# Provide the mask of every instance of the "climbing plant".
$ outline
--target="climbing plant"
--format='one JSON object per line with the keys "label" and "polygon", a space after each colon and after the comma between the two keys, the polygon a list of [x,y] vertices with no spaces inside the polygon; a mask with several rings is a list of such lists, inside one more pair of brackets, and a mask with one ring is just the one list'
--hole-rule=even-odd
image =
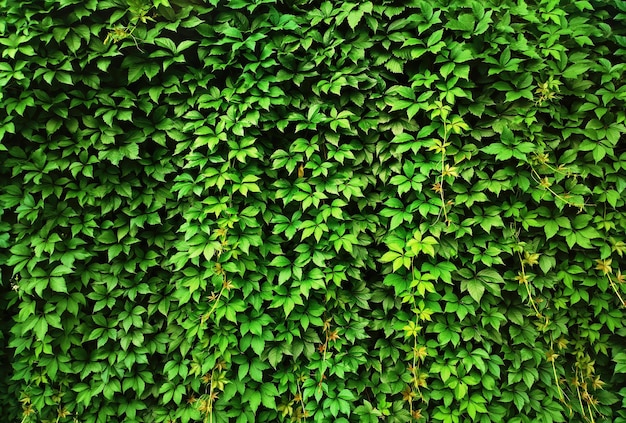
{"label": "climbing plant", "polygon": [[626,316],[625,312],[626,188],[625,109],[626,1],[492,0],[325,1],[227,0],[0,0],[0,355],[0,404],[8,422],[420,422],[626,422]]}

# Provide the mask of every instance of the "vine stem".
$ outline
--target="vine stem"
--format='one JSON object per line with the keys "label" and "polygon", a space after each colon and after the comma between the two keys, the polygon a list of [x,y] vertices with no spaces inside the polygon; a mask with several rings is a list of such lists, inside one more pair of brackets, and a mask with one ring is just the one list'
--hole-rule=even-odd
{"label": "vine stem", "polygon": [[212,307],[207,314],[203,316],[202,320],[205,321],[207,321],[215,310],[222,296],[225,289],[223,286],[214,302]]}
{"label": "vine stem", "polygon": [[297,383],[297,390],[300,400],[300,406],[302,410],[303,420],[304,421],[306,421],[307,413],[305,409],[302,392],[300,384],[300,380],[298,380]]}
{"label": "vine stem", "polygon": [[[579,383],[576,383],[575,385],[579,402],[583,416],[584,419],[587,420],[585,412],[585,408],[582,400],[582,396],[581,396]],[[593,417],[590,412],[590,418],[592,422],[593,423]],[[578,378],[578,371],[580,370],[576,370],[576,378]],[[583,377],[582,372],[580,375],[582,380]]]}
{"label": "vine stem", "polygon": [[548,184],[543,182],[541,177],[531,164],[531,174],[536,182],[543,188],[551,194],[556,198],[560,200],[564,203],[571,206],[578,208],[582,212],[586,204],[579,204],[569,201],[568,199],[557,193],[549,186],[549,181]]}
{"label": "vine stem", "polygon": [[213,423],[213,398],[214,388],[213,381],[215,368],[211,372],[211,377],[209,389],[209,405],[206,413],[205,416],[204,422],[207,423]]}
{"label": "vine stem", "polygon": [[622,307],[626,307],[626,303],[623,298],[620,294],[618,289],[611,277],[607,272],[606,275],[610,283],[612,288],[619,299],[621,303]]}
{"label": "vine stem", "polygon": [[535,302],[533,298],[525,271],[525,268],[523,259],[520,252],[518,251],[517,253],[520,261],[521,267],[521,271],[522,281],[524,284],[526,288],[529,298],[529,302],[535,312],[537,317],[541,317],[541,314],[536,306]]}
{"label": "vine stem", "polygon": [[323,345],[322,360],[323,366],[318,385],[318,391],[321,392],[322,390],[322,386],[325,375],[327,354],[329,343],[330,322],[330,318],[324,321],[324,331],[325,341]]}
{"label": "vine stem", "polygon": [[[559,395],[561,402],[565,402],[564,394],[561,388],[557,372],[555,363],[555,359],[557,356],[555,355],[548,360],[551,361],[553,372]],[[551,347],[551,352],[553,352],[553,342],[552,335],[550,335],[551,343],[550,341]]]}
{"label": "vine stem", "polygon": [[560,399],[563,403],[564,399],[565,401],[564,397],[559,381],[555,364],[554,360],[552,360],[551,365],[552,363],[553,372],[559,395]]}

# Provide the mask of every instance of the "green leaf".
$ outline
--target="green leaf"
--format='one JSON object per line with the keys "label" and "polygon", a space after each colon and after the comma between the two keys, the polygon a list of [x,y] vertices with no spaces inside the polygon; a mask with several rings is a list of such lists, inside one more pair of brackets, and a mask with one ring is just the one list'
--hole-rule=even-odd
{"label": "green leaf", "polygon": [[582,77],[590,69],[590,65],[583,63],[576,63],[571,65],[563,71],[562,76],[567,79],[576,79]]}
{"label": "green leaf", "polygon": [[46,126],[46,130],[49,134],[53,134],[61,128],[63,122],[59,119],[52,119],[47,121]]}
{"label": "green leaf", "polygon": [[445,78],[446,78],[453,72],[455,68],[455,64],[453,62],[450,62],[443,64],[440,70],[440,74]]}
{"label": "green leaf", "polygon": [[362,18],[364,13],[362,9],[356,9],[358,10],[353,10],[348,13],[347,21],[352,30],[355,30]]}
{"label": "green leaf", "polygon": [[67,287],[66,284],[65,279],[61,277],[52,277],[51,276],[49,285],[52,290],[56,292],[67,293],[68,293]]}
{"label": "green leaf", "polygon": [[261,399],[263,406],[271,410],[276,409],[275,397],[280,396],[276,387],[273,383],[263,383],[260,388]]}
{"label": "green leaf", "polygon": [[457,43],[451,50],[450,57],[454,63],[463,63],[473,59],[474,55],[473,51],[469,45],[465,43]]}
{"label": "green leaf", "polygon": [[35,325],[33,329],[36,336],[38,340],[43,341],[48,331],[48,323],[44,317],[40,317],[35,324]]}
{"label": "green leaf", "polygon": [[479,304],[485,291],[485,287],[481,281],[473,279],[466,281],[466,286],[469,293],[472,298]]}
{"label": "green leaf", "polygon": [[442,39],[444,30],[443,29],[439,29],[431,34],[428,39],[426,43],[428,47],[431,47],[438,43]]}
{"label": "green leaf", "polygon": [[454,19],[447,22],[446,27],[449,29],[458,31],[469,32],[473,31],[475,26],[475,18],[473,14],[469,13],[461,13]]}
{"label": "green leaf", "polygon": [[260,405],[262,400],[262,396],[261,392],[256,391],[247,389],[245,393],[250,392],[249,396],[245,395],[247,396],[247,402],[249,405],[253,413],[256,413]]}
{"label": "green leaf", "polygon": [[285,256],[280,255],[282,256],[276,256],[269,264],[270,266],[283,267],[291,266],[291,261]]}
{"label": "green leaf", "polygon": [[144,74],[144,70],[143,65],[139,65],[131,66],[128,70],[128,83],[132,83],[140,79]]}
{"label": "green leaf", "polygon": [[546,236],[547,240],[551,238],[558,233],[559,229],[559,226],[557,222],[553,220],[548,220],[544,222],[544,229]]}
{"label": "green leaf", "polygon": [[500,272],[493,269],[484,269],[477,273],[476,277],[482,281],[489,284],[504,284],[504,279]]}
{"label": "green leaf", "polygon": [[399,74],[403,72],[404,70],[404,64],[402,61],[393,58],[388,60],[385,64],[385,66],[390,72]]}

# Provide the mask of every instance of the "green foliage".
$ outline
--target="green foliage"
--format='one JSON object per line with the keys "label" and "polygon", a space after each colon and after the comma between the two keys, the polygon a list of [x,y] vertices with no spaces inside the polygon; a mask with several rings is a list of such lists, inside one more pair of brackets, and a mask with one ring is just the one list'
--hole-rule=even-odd
{"label": "green foliage", "polygon": [[623,256],[626,251],[626,151],[621,143],[625,127],[626,1],[394,1],[94,0],[0,1],[0,181],[0,360],[12,365],[0,367],[0,402],[8,422],[337,422],[364,421],[501,422],[626,421],[626,370]]}

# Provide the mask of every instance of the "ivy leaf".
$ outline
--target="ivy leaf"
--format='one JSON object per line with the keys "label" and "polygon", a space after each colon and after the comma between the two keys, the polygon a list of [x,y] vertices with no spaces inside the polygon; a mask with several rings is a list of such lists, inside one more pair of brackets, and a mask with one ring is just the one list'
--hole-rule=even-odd
{"label": "ivy leaf", "polygon": [[590,65],[583,63],[576,63],[569,66],[563,71],[562,76],[567,79],[574,79],[579,78],[585,74],[590,68]]}
{"label": "ivy leaf", "polygon": [[144,69],[142,65],[134,65],[129,68],[128,73],[128,83],[132,83],[140,79],[144,74]]}
{"label": "ivy leaf", "polygon": [[278,390],[274,384],[270,383],[263,383],[260,388],[261,398],[262,404],[267,408],[272,410],[277,408],[276,407],[275,397],[279,396]]}
{"label": "ivy leaf", "polygon": [[59,119],[50,119],[46,124],[46,130],[49,134],[53,134],[60,129],[62,125],[62,121]]}
{"label": "ivy leaf", "polygon": [[510,148],[501,143],[493,143],[483,148],[480,150],[488,154],[495,155],[497,160],[505,161],[513,157],[514,151]]}
{"label": "ivy leaf", "polygon": [[456,43],[452,48],[450,53],[450,57],[454,63],[463,63],[473,59],[474,55],[473,51],[470,46],[465,43]]}
{"label": "ivy leaf", "polygon": [[559,226],[557,222],[553,220],[548,220],[544,222],[544,229],[546,236],[547,240],[551,238],[558,233],[559,229]]}
{"label": "ivy leaf", "polygon": [[352,30],[355,30],[362,18],[364,13],[362,9],[356,9],[358,10],[353,10],[348,13],[347,21]]}
{"label": "ivy leaf", "polygon": [[35,324],[35,325],[33,329],[36,336],[38,340],[43,341],[48,330],[48,324],[45,318],[44,317],[40,317]]}
{"label": "ivy leaf", "polygon": [[404,69],[404,65],[402,61],[395,59],[392,58],[385,63],[385,67],[390,71],[393,73],[397,73],[398,74],[402,73]]}
{"label": "ivy leaf", "polygon": [[61,277],[52,277],[51,276],[49,285],[52,290],[56,292],[67,293],[68,293],[67,287],[66,284],[65,279]]}
{"label": "ivy leaf", "polygon": [[466,32],[470,32],[474,30],[475,24],[476,23],[474,15],[469,13],[462,13],[456,17],[456,19],[450,21],[445,25],[448,29]]}
{"label": "ivy leaf", "polygon": [[488,284],[504,284],[504,278],[500,273],[493,269],[483,269],[476,274],[477,278]]}
{"label": "ivy leaf", "polygon": [[[249,405],[253,413],[256,413],[261,403],[262,399],[262,393],[257,391],[252,390],[250,394],[247,399]],[[247,389],[246,392],[248,391]]]}
{"label": "ivy leaf", "polygon": [[476,279],[472,279],[465,282],[467,290],[472,298],[478,303],[479,303],[485,291],[485,287],[481,281]]}

